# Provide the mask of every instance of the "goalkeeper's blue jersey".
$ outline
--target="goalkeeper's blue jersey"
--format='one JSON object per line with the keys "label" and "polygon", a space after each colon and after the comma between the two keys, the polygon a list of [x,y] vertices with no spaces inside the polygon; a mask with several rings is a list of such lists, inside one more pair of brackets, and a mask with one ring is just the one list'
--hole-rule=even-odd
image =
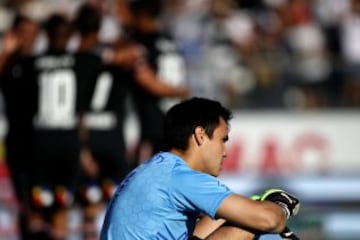
{"label": "goalkeeper's blue jersey", "polygon": [[171,239],[182,240],[187,238],[192,235],[196,221],[200,212],[204,213],[214,218],[217,210],[222,201],[233,192],[215,177],[191,169],[184,160],[173,154],[168,152],[164,152],[156,155],[151,159],[133,170],[124,180],[118,188],[108,207],[101,233],[100,240],[133,240],[142,239],[146,240],[157,239]]}

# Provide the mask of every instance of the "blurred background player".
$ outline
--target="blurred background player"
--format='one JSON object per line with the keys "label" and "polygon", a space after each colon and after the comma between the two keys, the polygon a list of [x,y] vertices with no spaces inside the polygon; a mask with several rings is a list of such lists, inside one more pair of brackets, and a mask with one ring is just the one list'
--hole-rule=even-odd
{"label": "blurred background player", "polygon": [[28,239],[26,223],[26,218],[28,207],[29,176],[28,169],[31,163],[31,145],[31,114],[30,109],[23,100],[30,101],[29,94],[29,82],[23,78],[24,64],[25,59],[33,55],[34,44],[39,32],[39,26],[37,22],[21,14],[17,14],[14,18],[13,24],[10,30],[4,34],[2,51],[0,54],[0,86],[5,104],[5,114],[8,125],[8,131],[5,139],[6,159],[13,185],[19,205],[19,228],[22,239]]}
{"label": "blurred background player", "polygon": [[[130,14],[126,16],[122,16],[122,19],[126,19],[124,22],[124,30],[132,40],[144,47],[144,56],[149,66],[157,76],[157,80],[173,86],[175,88],[180,88],[186,86],[185,79],[186,72],[184,59],[178,50],[174,40],[163,30],[159,20],[163,7],[161,1],[130,1],[127,6]],[[134,80],[132,87],[132,102],[140,123],[140,138],[135,161],[138,163],[148,158],[154,153],[158,152],[164,149],[163,129],[164,111],[180,99],[175,97],[170,99],[165,95],[156,95],[151,92],[147,91]]]}
{"label": "blurred background player", "polygon": [[76,55],[79,62],[79,77],[88,82],[91,87],[91,97],[89,100],[90,105],[84,116],[83,129],[81,139],[83,146],[81,157],[82,170],[80,195],[84,206],[84,220],[85,228],[84,239],[96,239],[97,234],[94,224],[103,203],[106,203],[110,196],[115,185],[128,171],[124,133],[125,103],[127,88],[126,86],[129,78],[123,70],[117,65],[111,63],[107,64],[103,61],[98,37],[102,16],[101,10],[95,5],[86,3],[78,9],[74,22],[80,40],[78,48],[76,50]]}
{"label": "blurred background player", "polygon": [[79,129],[80,115],[84,108],[82,99],[85,99],[83,90],[87,89],[84,82],[76,76],[77,61],[73,55],[67,52],[66,48],[72,32],[72,27],[67,16],[55,13],[48,18],[44,24],[48,47],[45,52],[30,59],[26,66],[26,71],[24,76],[31,86],[29,90],[32,94],[29,104],[33,112],[33,137],[31,142],[32,152],[32,162],[30,166],[31,182],[32,186],[31,195],[32,213],[30,217],[30,227],[38,226],[32,230],[37,233],[30,239],[66,239],[68,223],[67,219],[68,213],[74,202],[74,192],[78,182],[80,145],[79,136]]}

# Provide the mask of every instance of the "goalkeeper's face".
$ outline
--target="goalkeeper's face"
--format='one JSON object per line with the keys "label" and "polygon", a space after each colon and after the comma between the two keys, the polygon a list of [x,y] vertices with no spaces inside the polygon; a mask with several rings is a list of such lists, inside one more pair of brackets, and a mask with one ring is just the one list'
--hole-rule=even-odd
{"label": "goalkeeper's face", "polygon": [[205,172],[213,176],[219,176],[224,161],[226,157],[226,151],[225,144],[228,140],[228,133],[229,129],[225,121],[221,117],[219,126],[215,130],[211,139],[206,135],[202,151],[204,172]]}

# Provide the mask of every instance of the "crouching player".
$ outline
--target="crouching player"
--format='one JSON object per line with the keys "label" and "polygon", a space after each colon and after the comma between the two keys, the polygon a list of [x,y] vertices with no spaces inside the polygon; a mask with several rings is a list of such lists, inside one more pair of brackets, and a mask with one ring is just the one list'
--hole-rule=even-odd
{"label": "crouching player", "polygon": [[273,190],[264,194],[261,201],[255,201],[245,196],[237,194],[222,183],[217,177],[220,172],[223,161],[226,157],[225,144],[228,140],[229,122],[233,114],[218,102],[213,100],[201,98],[191,98],[174,106],[167,112],[165,120],[165,132],[168,151],[155,154],[152,158],[136,168],[124,179],[117,189],[107,209],[101,233],[100,240],[155,239],[242,239],[257,239],[256,233],[282,233],[286,228],[287,220],[298,212],[300,204],[297,198],[282,190]]}

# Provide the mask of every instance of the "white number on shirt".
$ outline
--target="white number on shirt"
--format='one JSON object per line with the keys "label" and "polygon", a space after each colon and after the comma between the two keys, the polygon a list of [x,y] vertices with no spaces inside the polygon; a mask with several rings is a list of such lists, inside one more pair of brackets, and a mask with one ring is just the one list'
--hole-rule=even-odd
{"label": "white number on shirt", "polygon": [[42,73],[39,75],[39,91],[38,112],[35,119],[36,125],[40,128],[44,128],[53,129],[57,128],[70,129],[74,127],[76,123],[76,115],[75,111],[76,107],[76,81],[74,73],[71,69],[61,69]]}

